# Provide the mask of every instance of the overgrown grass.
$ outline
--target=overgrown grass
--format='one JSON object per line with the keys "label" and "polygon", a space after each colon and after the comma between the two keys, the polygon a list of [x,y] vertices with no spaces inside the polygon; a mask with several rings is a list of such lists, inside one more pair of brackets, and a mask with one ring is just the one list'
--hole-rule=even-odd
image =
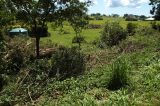
{"label": "overgrown grass", "polygon": [[[86,61],[87,67],[85,73],[82,75],[75,77],[68,78],[62,81],[51,78],[51,79],[46,75],[50,71],[51,59],[44,59],[27,63],[25,64],[29,67],[28,70],[21,69],[20,73],[15,76],[11,76],[7,75],[6,78],[9,83],[5,85],[0,93],[0,105],[18,105],[22,106],[26,105],[61,106],[70,106],[74,105],[81,106],[113,106],[133,106],[135,105],[140,106],[144,105],[149,106],[160,106],[160,85],[159,81],[160,79],[160,71],[159,38],[160,40],[159,32],[151,29],[150,27],[141,28],[140,26],[148,26],[150,22],[145,22],[133,22],[138,24],[138,29],[133,36],[129,36],[123,41],[118,45],[114,46],[111,48],[100,49],[92,44],[93,41],[99,38],[102,29],[87,29],[82,32],[82,34],[87,42],[82,44],[82,50],[86,55]],[[49,30],[51,33],[51,37],[47,38],[41,38],[42,46],[49,43],[47,39],[51,38],[51,42],[58,45],[73,46],[72,39],[75,35],[71,27],[65,24],[63,33],[60,35],[58,30],[54,31],[51,27],[49,22]],[[129,77],[131,86],[123,87],[120,89],[114,91],[107,89],[106,85],[110,83],[110,74],[115,70],[115,74],[120,75],[120,78],[124,79],[124,83],[126,86],[126,75]],[[106,20],[98,21],[95,20],[90,23],[104,25]],[[122,60],[119,62],[115,62],[120,55],[124,57],[129,61]],[[123,21],[123,19],[119,19],[122,26],[125,27],[127,22]],[[131,67],[128,73],[125,72],[129,70],[129,67]],[[26,74],[29,69],[29,74]],[[15,41],[18,42],[18,40]],[[52,47],[52,45],[49,46]]]}

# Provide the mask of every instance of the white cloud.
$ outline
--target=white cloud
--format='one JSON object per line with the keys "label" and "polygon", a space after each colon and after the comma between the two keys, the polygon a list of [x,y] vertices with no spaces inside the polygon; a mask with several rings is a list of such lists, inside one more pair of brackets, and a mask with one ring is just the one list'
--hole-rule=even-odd
{"label": "white cloud", "polygon": [[148,0],[104,0],[106,4],[107,7],[140,7],[142,4],[147,3],[150,1]]}

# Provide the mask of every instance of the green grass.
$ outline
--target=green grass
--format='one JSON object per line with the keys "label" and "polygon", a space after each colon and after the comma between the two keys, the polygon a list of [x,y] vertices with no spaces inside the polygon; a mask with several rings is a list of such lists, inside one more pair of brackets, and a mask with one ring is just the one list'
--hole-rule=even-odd
{"label": "green grass", "polygon": [[[68,32],[68,34],[59,33],[62,31],[59,29],[52,29],[51,24],[47,25],[49,26],[49,32],[51,35],[51,36],[46,38],[42,38],[42,39],[41,41],[45,43],[49,40],[50,40],[54,43],[58,43],[58,44],[67,46],[71,46],[73,45],[72,42],[73,37],[76,35],[73,29],[71,28],[73,27],[68,26],[64,26],[64,31]],[[103,29],[93,29],[95,30],[91,29],[84,29],[82,33],[80,34],[85,37],[85,40],[89,43],[93,41],[99,37],[100,33],[100,31]]]}
{"label": "green grass", "polygon": [[[72,41],[72,39],[75,35],[75,33],[72,27],[69,26],[68,23],[65,23],[63,29],[65,31],[69,33],[67,34],[59,33],[61,32],[60,28],[55,29],[53,28],[51,23],[48,24],[49,30],[48,28],[50,35],[51,33],[51,36],[46,38],[42,38],[41,41],[43,43],[47,43],[49,39],[50,40],[54,43],[56,43],[60,45],[71,46],[73,46]],[[95,40],[99,38],[100,34],[100,32],[104,29],[102,28],[98,29],[84,29],[81,34],[82,35],[84,36],[86,41],[87,41],[87,43],[93,42]],[[93,24],[100,25],[104,26],[107,21],[117,21],[121,23],[119,24],[125,28],[126,27],[128,22],[126,21],[122,18],[104,18],[104,20],[93,20],[88,23]],[[149,26],[150,24],[150,22],[146,21],[133,21],[135,22],[131,22],[137,24],[139,26]]]}
{"label": "green grass", "polygon": [[[19,88],[15,87],[19,84],[14,82],[18,82],[20,77],[22,77],[25,75],[19,76],[11,76],[12,81],[6,88],[0,95],[0,105],[2,101],[12,101],[17,105],[25,105],[48,106],[104,106],[160,106],[160,56],[159,52],[160,46],[159,36],[160,32],[154,30],[148,27],[150,22],[142,21],[137,21],[135,22],[139,26],[143,26],[146,28],[139,28],[134,36],[128,36],[126,40],[122,41],[119,45],[109,48],[102,49],[98,48],[91,43],[95,40],[99,38],[100,32],[104,29],[87,29],[82,32],[82,34],[87,42],[82,44],[82,50],[87,54],[86,58],[90,56],[90,59],[86,59],[87,66],[85,74],[74,78],[69,78],[62,81],[55,80],[54,78],[46,82],[43,87],[33,82],[34,86],[30,85],[27,89],[26,87],[27,85],[20,84]],[[113,70],[109,68],[114,65],[113,62],[120,56],[125,58],[130,64],[125,65],[129,65],[130,69],[127,73],[129,79],[129,86],[120,89],[115,91],[111,91],[106,88],[109,82],[110,76]],[[46,38],[41,38],[41,43],[44,45],[51,42],[60,45],[68,46],[69,47],[76,44],[72,44],[72,39],[75,35],[73,30],[66,22],[64,26],[64,30],[70,34],[59,34],[59,29],[53,30],[50,22],[48,25],[51,36]],[[107,18],[104,20],[96,20],[89,22],[92,24],[104,25],[107,20],[116,20],[113,18]],[[34,100],[30,100],[28,94],[37,94],[41,93],[40,97]],[[123,20],[125,19],[119,18],[120,24],[124,27],[129,23]],[[50,59],[39,65],[46,66],[50,61]],[[27,103],[26,101],[25,97],[29,98]],[[37,73],[37,78],[41,81]],[[123,71],[124,68],[118,71]],[[20,92],[14,92],[18,90]],[[18,100],[20,102],[14,102]],[[27,92],[26,94],[23,92]],[[120,67],[121,65],[117,66]]]}
{"label": "green grass", "polygon": [[[99,106],[103,105],[126,106],[134,106],[134,105],[138,106],[145,105],[156,106],[160,105],[160,92],[158,91],[159,87],[159,82],[157,79],[159,74],[160,74],[159,70],[160,68],[158,51],[157,53],[155,49],[159,48],[159,32],[156,31],[149,28],[144,28],[147,30],[139,29],[134,36],[130,36],[118,46],[116,46],[111,49],[101,50],[95,47],[89,43],[99,38],[100,32],[104,29],[87,29],[82,32],[82,34],[85,38],[88,43],[87,44],[83,44],[82,48],[86,50],[91,55],[95,56],[97,62],[90,71],[86,73],[87,74],[75,79],[69,79],[69,82],[64,81],[66,85],[62,82],[65,86],[69,83],[74,82],[72,87],[68,90],[63,90],[68,93],[66,93],[62,96],[58,97],[58,99],[48,100],[47,104],[54,105],[58,102],[58,105],[65,105],[63,106],[72,105],[76,105],[74,104],[80,105],[82,104],[88,106],[90,105],[95,106],[99,105]],[[106,89],[106,86],[109,80],[109,76],[111,72],[110,72],[108,67],[110,63],[119,56],[123,56],[131,62],[131,70],[129,73],[129,77],[131,81],[129,88],[122,89],[113,92]],[[50,29],[48,30],[55,34],[51,37],[53,42],[54,42],[68,46],[72,46],[71,40],[75,35],[73,31],[68,26],[68,29],[71,33],[67,35],[62,34],[58,36],[55,32]],[[109,19],[101,20],[100,21],[96,20],[90,22],[90,24],[104,25],[106,21],[115,21],[114,17]],[[144,21],[134,21],[139,27],[148,27],[150,24],[150,22]],[[117,19],[124,28],[125,28],[128,22],[124,21],[124,19],[120,18],[121,19]],[[120,46],[124,49],[132,49],[125,52],[120,53],[117,51]],[[44,96],[45,100],[49,97]],[[44,103],[42,100],[38,103]],[[93,61],[87,62],[92,64]],[[113,51],[110,53],[107,51]]]}

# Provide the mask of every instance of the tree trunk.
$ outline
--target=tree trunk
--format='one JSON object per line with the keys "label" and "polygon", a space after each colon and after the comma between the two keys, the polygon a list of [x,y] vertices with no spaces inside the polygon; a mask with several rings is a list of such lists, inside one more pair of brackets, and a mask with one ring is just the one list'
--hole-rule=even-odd
{"label": "tree trunk", "polygon": [[36,37],[36,57],[39,58],[40,54],[39,53],[39,49],[40,37]]}

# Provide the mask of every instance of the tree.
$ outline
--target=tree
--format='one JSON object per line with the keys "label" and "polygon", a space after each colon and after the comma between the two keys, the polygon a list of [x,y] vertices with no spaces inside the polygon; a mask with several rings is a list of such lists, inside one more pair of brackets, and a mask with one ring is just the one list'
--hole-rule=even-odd
{"label": "tree", "polygon": [[36,54],[38,59],[39,57],[39,46],[40,38],[43,36],[47,35],[48,32],[47,27],[47,22],[49,21],[53,21],[59,26],[63,25],[63,21],[65,21],[65,20],[71,23],[71,25],[78,27],[84,26],[82,24],[82,22],[85,20],[87,9],[91,2],[90,0],[83,2],[78,1],[80,0],[11,0],[17,10],[17,19],[21,20],[29,24],[31,29],[31,33],[34,38],[35,36],[36,42]]}
{"label": "tree", "polygon": [[[14,12],[14,8],[10,2],[10,0],[1,0],[0,3],[0,27],[3,27],[4,26],[14,19],[14,15],[10,13],[13,12],[14,14],[13,10]],[[10,10],[7,8],[10,7]]]}
{"label": "tree", "polygon": [[155,20],[160,20],[160,1],[158,0],[150,0],[150,4],[148,5],[152,5],[152,11],[151,9],[150,13],[155,16]]}
{"label": "tree", "polygon": [[101,13],[96,13],[96,16],[101,16]]}
{"label": "tree", "polygon": [[119,17],[119,15],[117,14],[112,14],[112,17]]}
{"label": "tree", "polygon": [[130,14],[124,14],[123,18],[127,18],[129,15]]}
{"label": "tree", "polygon": [[145,20],[146,18],[146,16],[144,15],[142,15],[140,16],[139,17],[140,20]]}

